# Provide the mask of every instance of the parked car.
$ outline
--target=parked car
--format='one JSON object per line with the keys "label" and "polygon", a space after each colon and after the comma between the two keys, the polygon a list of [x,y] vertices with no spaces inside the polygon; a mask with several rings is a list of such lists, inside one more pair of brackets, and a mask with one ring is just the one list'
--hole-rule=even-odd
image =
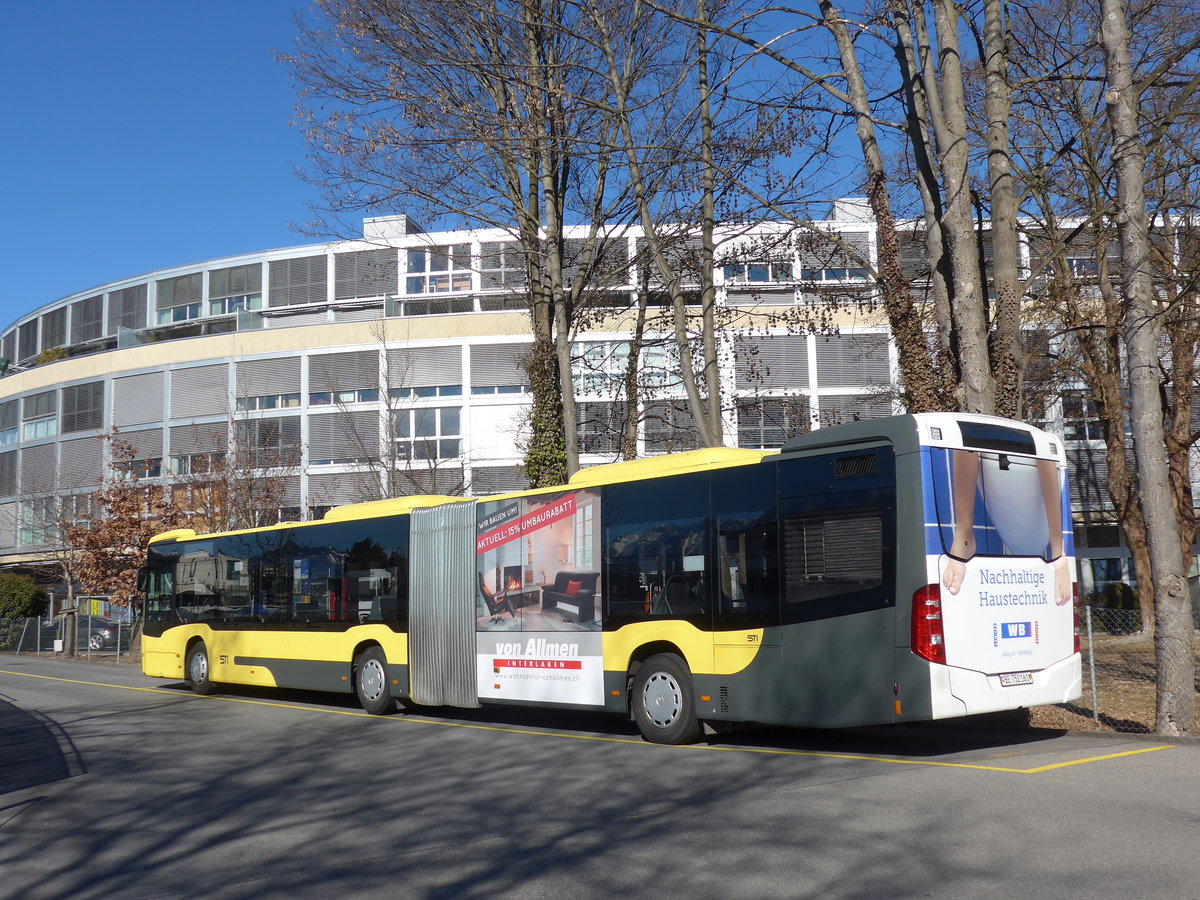
{"label": "parked car", "polygon": [[[79,649],[88,648],[94,651],[113,649],[120,647],[123,651],[129,647],[132,630],[131,626],[103,616],[80,615],[74,617],[77,621],[77,637]],[[53,639],[65,639],[64,627],[71,617],[59,616],[54,623],[43,628],[43,645],[52,646]]]}

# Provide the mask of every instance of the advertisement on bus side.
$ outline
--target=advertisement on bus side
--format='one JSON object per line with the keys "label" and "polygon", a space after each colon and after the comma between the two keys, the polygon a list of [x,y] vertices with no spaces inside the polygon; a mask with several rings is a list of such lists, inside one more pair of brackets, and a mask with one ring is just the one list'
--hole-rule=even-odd
{"label": "advertisement on bus side", "polygon": [[476,612],[478,687],[479,697],[599,705],[603,704],[603,673],[601,644],[600,499],[596,491],[581,490],[477,503]]}

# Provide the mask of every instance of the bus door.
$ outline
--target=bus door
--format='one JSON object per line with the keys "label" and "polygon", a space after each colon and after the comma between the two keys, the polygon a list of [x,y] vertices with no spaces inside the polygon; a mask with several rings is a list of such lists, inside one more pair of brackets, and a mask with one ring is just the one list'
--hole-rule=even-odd
{"label": "bus door", "polygon": [[409,668],[411,697],[416,703],[471,708],[479,707],[476,666],[475,615],[476,502],[469,501],[416,510],[411,514],[409,588]]}

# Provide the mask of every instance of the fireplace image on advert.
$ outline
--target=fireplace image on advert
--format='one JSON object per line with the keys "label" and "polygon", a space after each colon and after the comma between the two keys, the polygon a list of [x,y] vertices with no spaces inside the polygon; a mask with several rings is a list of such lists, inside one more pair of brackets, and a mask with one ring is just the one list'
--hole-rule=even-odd
{"label": "fireplace image on advert", "polygon": [[599,515],[599,497],[595,491],[575,491],[478,503],[477,575],[479,588],[476,600],[477,630],[483,632],[501,631],[547,632],[600,631]]}

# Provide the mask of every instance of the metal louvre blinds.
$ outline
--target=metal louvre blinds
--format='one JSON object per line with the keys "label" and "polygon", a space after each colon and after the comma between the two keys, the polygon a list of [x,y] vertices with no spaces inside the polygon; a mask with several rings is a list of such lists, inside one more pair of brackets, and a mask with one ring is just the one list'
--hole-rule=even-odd
{"label": "metal louvre blinds", "polygon": [[524,259],[519,243],[515,242],[486,242],[481,245],[480,268],[480,285],[482,290],[513,289],[520,289],[525,286],[526,270]]}
{"label": "metal louvre blinds", "polygon": [[309,416],[309,460],[329,460],[340,461],[364,458],[377,458],[379,454],[379,413],[373,410],[355,411],[339,411],[332,413]]}
{"label": "metal louvre blinds", "polygon": [[259,396],[300,392],[300,358],[295,356],[270,359],[244,361],[236,363],[236,387],[238,396]]}
{"label": "metal louvre blinds", "polygon": [[60,445],[60,458],[59,481],[63,489],[70,489],[96,486],[103,478],[103,443],[95,438],[85,438],[68,441],[63,441]]}
{"label": "metal louvre blinds", "polygon": [[228,424],[224,421],[205,424],[196,424],[170,427],[170,451],[173,456],[183,456],[205,452],[225,451],[228,440]]}
{"label": "metal louvre blinds", "polygon": [[109,316],[107,333],[114,336],[120,327],[135,329],[145,328],[147,324],[147,284],[141,284],[109,293]]}
{"label": "metal louvre blinds", "polygon": [[104,382],[98,381],[80,385],[75,385],[63,388],[61,401],[62,421],[61,431],[65,434],[101,428],[103,423]]}
{"label": "metal louvre blinds", "polygon": [[807,235],[799,241],[799,251],[800,263],[803,268],[860,268],[870,260],[869,247],[869,234],[860,232],[839,232],[835,234],[838,241],[819,235]]}
{"label": "metal louvre blinds", "polygon": [[209,298],[216,299],[258,293],[262,290],[262,265],[258,263],[211,270],[209,274]]}
{"label": "metal louvre blinds", "polygon": [[473,467],[472,472],[472,492],[476,495],[496,494],[528,489],[529,482],[523,468],[519,466],[505,466],[501,467]]}
{"label": "metal louvre blinds", "polygon": [[113,381],[114,402],[113,407],[113,424],[119,428],[133,425],[150,424],[161,420],[163,413],[164,377],[162,371],[118,378]]}
{"label": "metal louvre blinds", "polygon": [[888,337],[884,334],[838,335],[818,338],[816,345],[818,387],[829,387],[842,386],[853,387],[865,384],[886,384],[890,382],[890,365],[888,349]]}
{"label": "metal louvre blinds", "polygon": [[861,420],[885,417],[893,415],[891,398],[874,395],[824,395],[819,398],[819,414],[823,424],[838,424]]}
{"label": "metal louvre blinds", "polygon": [[71,343],[80,343],[100,338],[103,334],[103,294],[71,303]]}
{"label": "metal louvre blinds", "polygon": [[398,250],[386,248],[339,254],[335,254],[335,299],[350,299],[398,293],[399,285]]}
{"label": "metal louvre blinds", "polygon": [[56,487],[55,476],[56,444],[48,444],[21,449],[20,493],[38,493],[52,490]]}
{"label": "metal louvre blinds", "polygon": [[50,390],[27,396],[23,399],[23,420],[26,421],[55,413],[57,409],[57,390]]}
{"label": "metal louvre blinds", "polygon": [[387,370],[389,387],[427,387],[462,384],[462,348],[458,346],[407,349],[395,349],[387,351]]}
{"label": "metal louvre blinds", "polygon": [[214,415],[228,414],[230,407],[228,395],[228,364],[218,364],[171,371],[170,391],[171,417],[175,419]]}
{"label": "metal louvre blinds", "polygon": [[378,352],[374,350],[342,353],[315,355],[309,357],[309,390],[315,392],[322,391],[378,389],[380,380],[380,361]]}
{"label": "metal louvre blinds", "polygon": [[202,298],[203,273],[198,272],[190,274],[156,281],[156,308],[160,310],[179,305],[199,302]]}
{"label": "metal louvre blinds", "polygon": [[513,344],[479,345],[470,347],[470,374],[472,387],[496,387],[528,384],[529,376],[523,363],[524,357],[531,351],[532,343],[514,343]]}
{"label": "metal louvre blinds", "polygon": [[746,337],[735,344],[735,385],[738,389],[783,390],[809,387],[808,366],[808,339],[806,335],[781,335],[773,336]]}
{"label": "metal louvre blinds", "polygon": [[18,450],[0,453],[0,496],[14,496],[17,492]]}
{"label": "metal louvre blinds", "polygon": [[163,454],[163,429],[155,428],[141,431],[129,432],[122,432],[118,439],[131,447],[133,454],[132,459],[148,459],[161,458]]}
{"label": "metal louvre blinds", "polygon": [[7,548],[16,546],[16,526],[17,504],[12,502],[0,504],[0,547]]}
{"label": "metal louvre blinds", "polygon": [[[372,472],[337,474],[320,474],[310,475],[308,481],[308,502],[310,506],[335,506],[358,502],[367,499],[374,499],[379,496],[378,473]],[[370,486],[362,482],[369,478],[374,478],[374,493],[369,493]]]}
{"label": "metal louvre blinds", "polygon": [[48,349],[58,347],[66,343],[66,306],[52,311],[42,316],[42,345],[44,349]]}
{"label": "metal louvre blinds", "polygon": [[39,325],[38,320],[34,319],[19,326],[18,333],[19,337],[18,344],[18,359],[22,361],[30,359],[36,356],[38,352],[38,331]]}
{"label": "metal louvre blinds", "polygon": [[269,262],[269,284],[270,288],[269,305],[273,307],[327,302],[327,260],[325,254],[291,259],[277,260]]}

